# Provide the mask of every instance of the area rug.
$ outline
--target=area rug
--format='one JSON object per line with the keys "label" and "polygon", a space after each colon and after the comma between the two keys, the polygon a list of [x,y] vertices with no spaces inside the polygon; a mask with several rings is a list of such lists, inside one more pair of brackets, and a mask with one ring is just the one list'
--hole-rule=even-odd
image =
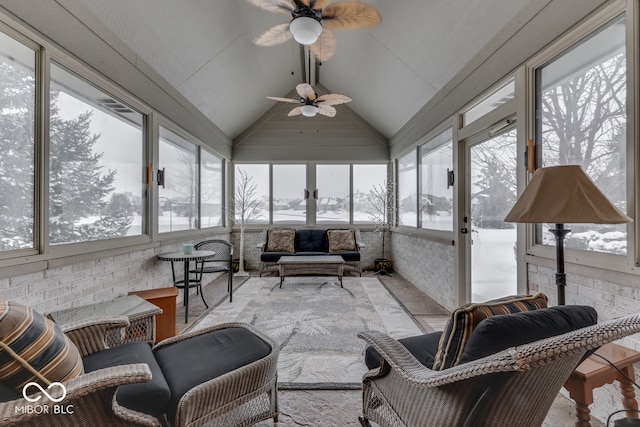
{"label": "area rug", "polygon": [[347,277],[343,279],[343,288],[329,277],[287,277],[281,289],[279,278],[270,277],[262,278],[252,277],[234,291],[233,302],[224,301],[202,316],[191,329],[200,329],[216,324],[235,321],[252,324],[269,335],[281,345],[278,366],[278,384],[281,389],[348,389],[360,387],[362,376],[367,370],[364,360],[365,342],[357,338],[357,332],[365,330],[378,330],[398,338],[424,333],[422,329],[387,290],[377,278],[365,278]]}

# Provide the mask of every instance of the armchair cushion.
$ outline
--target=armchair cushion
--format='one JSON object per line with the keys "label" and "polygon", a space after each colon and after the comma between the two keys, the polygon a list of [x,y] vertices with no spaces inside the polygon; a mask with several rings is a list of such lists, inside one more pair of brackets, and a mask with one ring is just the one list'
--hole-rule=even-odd
{"label": "armchair cushion", "polygon": [[466,345],[474,329],[481,321],[494,315],[515,313],[519,312],[546,308],[548,299],[542,292],[535,295],[510,296],[481,303],[466,304],[455,310],[451,315],[441,337],[438,350],[433,365],[433,370],[443,370],[459,364]]}
{"label": "armchair cushion", "polygon": [[[431,369],[433,365],[442,331],[415,336],[399,339],[398,341],[405,346],[414,357],[427,368]],[[369,346],[365,352],[365,363],[369,369],[373,369],[379,367],[381,362],[381,356],[373,347]]]}
{"label": "armchair cushion", "polygon": [[339,252],[356,251],[356,244],[354,235],[353,230],[328,230],[327,234],[329,245],[329,252]]}
{"label": "armchair cushion", "polygon": [[138,363],[144,363],[148,365],[151,371],[152,377],[150,381],[146,382],[123,385],[117,388],[116,401],[122,406],[160,418],[166,409],[171,397],[171,392],[162,372],[152,353],[150,345],[145,342],[130,342],[86,356],[83,360],[86,372],[91,372],[105,368]]}
{"label": "armchair cushion", "polygon": [[4,347],[0,352],[0,379],[7,386],[21,392],[24,385],[32,380],[45,387],[39,377],[33,374],[34,369],[50,382],[62,382],[75,378],[83,372],[83,366],[81,356],[77,348],[54,322],[35,311],[30,307],[10,301],[0,301],[0,340],[4,346],[8,347],[15,355],[10,354]]}
{"label": "armchair cushion", "polygon": [[269,229],[268,231],[267,246],[266,250],[269,252],[286,252],[291,253],[295,252],[294,242],[295,240],[295,230],[291,229]]}
{"label": "armchair cushion", "polygon": [[597,311],[590,306],[569,305],[544,308],[538,310],[502,315],[497,315],[481,321],[475,329],[466,345],[459,363],[464,363],[494,354],[511,347],[517,346],[573,331],[573,330],[597,324]]}
{"label": "armchair cushion", "polygon": [[159,346],[153,350],[154,354],[171,390],[171,403],[167,407],[167,414],[172,421],[175,416],[175,410],[182,396],[194,387],[263,358],[271,353],[271,347],[251,332],[244,328],[234,327],[214,331],[169,344]]}

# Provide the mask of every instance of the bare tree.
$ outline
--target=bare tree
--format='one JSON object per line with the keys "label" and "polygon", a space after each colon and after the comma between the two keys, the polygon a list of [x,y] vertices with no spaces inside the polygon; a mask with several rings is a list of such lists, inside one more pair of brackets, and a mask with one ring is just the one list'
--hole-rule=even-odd
{"label": "bare tree", "polygon": [[236,177],[236,183],[234,197],[232,204],[232,210],[235,221],[239,221],[240,230],[239,271],[235,274],[242,277],[247,275],[244,269],[244,234],[246,225],[261,216],[264,209],[264,202],[258,197],[257,186],[253,179],[244,171],[238,168],[238,173]]}
{"label": "bare tree", "polygon": [[392,185],[393,184],[386,180],[381,184],[374,185],[370,192],[368,197],[369,201],[369,207],[368,212],[370,221],[374,223],[378,232],[382,233],[382,254],[381,258],[385,259],[385,234],[392,228],[393,208],[393,190]]}

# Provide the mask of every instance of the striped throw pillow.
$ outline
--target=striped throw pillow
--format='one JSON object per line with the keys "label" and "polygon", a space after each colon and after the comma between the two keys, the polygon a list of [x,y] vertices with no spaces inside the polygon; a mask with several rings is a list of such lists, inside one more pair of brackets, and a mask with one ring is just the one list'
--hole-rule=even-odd
{"label": "striped throw pillow", "polygon": [[0,381],[5,385],[21,392],[24,385],[32,380],[45,388],[49,384],[42,384],[43,380],[50,382],[62,382],[74,378],[83,372],[83,366],[81,356],[77,348],[64,334],[56,324],[31,308],[14,302],[0,300]]}
{"label": "striped throw pillow", "polygon": [[441,337],[432,370],[443,370],[457,365],[464,351],[465,346],[469,339],[475,327],[483,320],[494,315],[507,314],[534,310],[547,307],[548,297],[541,292],[534,295],[518,296],[510,296],[481,303],[466,304],[455,310],[451,315]]}

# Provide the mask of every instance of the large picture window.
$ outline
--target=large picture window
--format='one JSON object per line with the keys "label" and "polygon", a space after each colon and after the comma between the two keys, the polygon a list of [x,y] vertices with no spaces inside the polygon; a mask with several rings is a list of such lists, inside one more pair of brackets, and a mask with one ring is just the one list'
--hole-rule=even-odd
{"label": "large picture window", "polygon": [[201,227],[204,228],[224,225],[222,216],[223,204],[223,163],[221,159],[205,150],[201,150]]}
{"label": "large picture window", "polygon": [[268,164],[237,164],[235,168],[235,175],[233,208],[234,220],[236,224],[241,224],[243,219],[246,224],[269,224],[270,176]]}
{"label": "large picture window", "polygon": [[159,232],[170,232],[174,231],[196,229],[198,216],[197,206],[198,184],[197,146],[189,141],[164,127],[160,127],[159,156],[159,162],[163,175],[163,181],[158,192],[159,196],[158,225]]}
{"label": "large picture window", "polygon": [[36,79],[35,74],[36,51],[0,32],[0,78],[1,84],[0,108],[0,180],[0,251],[34,248],[35,203],[35,170],[34,162],[35,144],[34,140],[35,98]]}
{"label": "large picture window", "polygon": [[[537,145],[541,150],[543,166],[578,164],[618,208],[626,213],[627,207],[626,131],[627,66],[625,51],[625,19],[622,15],[588,38],[537,70],[536,80],[537,90]],[[572,224],[567,227],[572,230],[565,243],[568,248],[622,255],[627,253],[626,225],[586,224]],[[536,243],[554,245],[553,238],[546,225],[537,227]]]}
{"label": "large picture window", "polygon": [[353,223],[367,223],[378,222],[382,219],[381,215],[389,215],[391,207],[389,203],[392,199],[393,190],[387,176],[387,164],[353,164]]}
{"label": "large picture window", "polygon": [[316,221],[318,224],[327,223],[349,223],[350,172],[350,165],[317,165],[316,170],[316,180],[318,190],[316,204]]}
{"label": "large picture window", "polygon": [[49,240],[52,245],[101,240],[145,234],[144,213],[144,191],[145,183],[143,178],[144,116],[135,109],[92,84],[55,62],[51,62],[50,106],[49,209]]}
{"label": "large picture window", "polygon": [[290,165],[272,165],[273,187],[273,224],[288,223],[304,224],[306,221],[306,202],[304,198],[304,193],[306,178],[306,165],[298,164]]}
{"label": "large picture window", "polygon": [[398,224],[413,227],[417,227],[417,170],[416,151],[414,150],[397,160],[398,197]]}
{"label": "large picture window", "polygon": [[449,185],[449,171],[453,169],[453,152],[452,129],[449,128],[420,147],[420,191],[419,204],[421,227],[429,229],[453,231],[453,185]]}

